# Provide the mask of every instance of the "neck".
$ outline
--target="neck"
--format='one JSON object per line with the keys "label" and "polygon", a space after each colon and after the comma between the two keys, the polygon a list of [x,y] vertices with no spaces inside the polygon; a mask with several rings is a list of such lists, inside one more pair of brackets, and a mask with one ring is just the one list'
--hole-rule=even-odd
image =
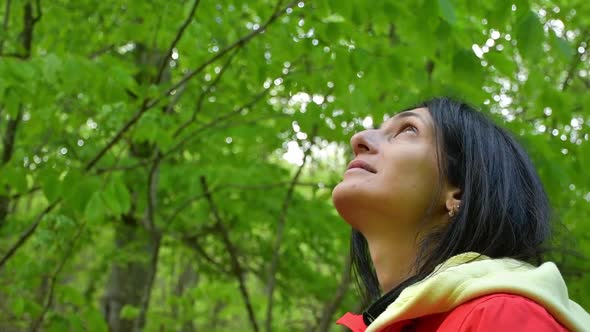
{"label": "neck", "polygon": [[408,232],[404,232],[386,233],[380,232],[377,234],[365,234],[368,244],[370,253],[381,288],[384,293],[388,292],[406,279],[411,276],[413,263],[417,253],[416,237]]}

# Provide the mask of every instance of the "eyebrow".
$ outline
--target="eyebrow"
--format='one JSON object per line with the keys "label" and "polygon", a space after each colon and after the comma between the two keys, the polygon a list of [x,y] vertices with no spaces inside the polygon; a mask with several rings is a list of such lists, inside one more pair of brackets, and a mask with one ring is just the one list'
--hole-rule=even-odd
{"label": "eyebrow", "polygon": [[416,117],[420,119],[423,123],[426,123],[423,117],[419,114],[415,112],[411,111],[403,111],[397,114],[393,117],[385,121],[380,125],[376,128],[382,128],[385,123],[389,121],[391,121],[395,119],[398,119],[410,117]]}

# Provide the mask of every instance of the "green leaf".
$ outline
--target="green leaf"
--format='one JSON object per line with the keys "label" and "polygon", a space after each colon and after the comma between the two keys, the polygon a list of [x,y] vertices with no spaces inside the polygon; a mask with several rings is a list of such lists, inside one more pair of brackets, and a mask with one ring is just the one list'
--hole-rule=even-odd
{"label": "green leaf", "polygon": [[108,327],[102,314],[100,311],[93,307],[90,307],[84,312],[83,319],[86,323],[86,331],[91,332],[108,332]]}
{"label": "green leaf", "polygon": [[140,313],[140,309],[136,307],[126,304],[122,309],[120,314],[121,318],[126,319],[134,319],[138,317]]}
{"label": "green leaf", "polygon": [[9,72],[17,82],[27,82],[35,79],[36,69],[32,62],[9,60],[7,63]]}
{"label": "green leaf", "polygon": [[12,302],[11,304],[13,316],[14,315],[18,317],[19,317],[24,313],[25,307],[25,299],[21,297],[15,297]]}
{"label": "green leaf", "polygon": [[51,315],[49,320],[48,325],[47,331],[54,332],[60,332],[67,331],[69,328],[69,321],[62,316],[60,315]]}
{"label": "green leaf", "polygon": [[75,169],[77,170],[70,170],[62,183],[62,190],[65,205],[77,213],[84,213],[88,201],[93,193],[100,188],[100,182],[97,178],[89,176],[83,174],[81,170]]}
{"label": "green leaf", "polygon": [[452,25],[456,22],[456,16],[454,7],[450,0],[438,0],[439,9],[440,15],[445,21]]}
{"label": "green leaf", "polygon": [[488,21],[490,26],[499,29],[504,27],[505,22],[509,21],[511,17],[511,7],[514,1],[508,0],[496,0],[489,3],[493,4],[490,12],[486,17]]}
{"label": "green leaf", "polygon": [[57,75],[61,68],[62,64],[61,59],[54,54],[49,54],[43,58],[43,64],[42,69],[43,75],[48,82],[55,84],[58,80]]}
{"label": "green leaf", "polygon": [[325,23],[338,23],[345,22],[345,18],[341,15],[336,13],[334,13],[322,19],[322,22]]}
{"label": "green leaf", "polygon": [[16,118],[22,106],[22,99],[15,87],[11,87],[7,89],[5,97],[5,107],[6,113],[10,115],[11,118]]}
{"label": "green leaf", "polygon": [[68,323],[70,332],[71,331],[89,331],[84,328],[84,323],[82,319],[78,313],[72,313],[67,316]]}
{"label": "green leaf", "polygon": [[512,58],[509,58],[505,52],[495,51],[491,51],[485,54],[485,58],[489,64],[494,66],[502,75],[509,77],[513,77],[517,72],[517,66],[515,62]]}
{"label": "green leaf", "polygon": [[469,84],[479,84],[483,79],[483,73],[479,58],[470,50],[460,50],[454,54],[452,65],[454,76],[458,81],[469,82]]}
{"label": "green leaf", "polygon": [[110,208],[112,213],[116,215],[122,214],[128,211],[130,207],[130,196],[128,191],[125,185],[122,180],[119,176],[113,176],[113,177],[107,186],[102,196],[106,205]]}
{"label": "green leaf", "polygon": [[563,60],[568,61],[570,61],[575,54],[575,50],[573,46],[566,40],[553,34],[551,40],[552,47],[556,49]]}
{"label": "green leaf", "polygon": [[12,165],[6,165],[0,169],[1,182],[7,185],[12,188],[18,192],[23,192],[27,190],[28,186],[26,176],[26,170],[20,167],[16,167]]}
{"label": "green leaf", "polygon": [[61,182],[59,178],[59,173],[53,169],[49,168],[42,171],[40,175],[39,181],[41,182],[42,189],[45,196],[48,201],[53,201],[59,197],[61,193]]}
{"label": "green leaf", "polygon": [[537,16],[533,11],[530,11],[522,17],[516,28],[516,36],[518,49],[524,58],[529,61],[534,61],[540,57],[543,53],[542,44],[544,37],[543,27]]}
{"label": "green leaf", "polygon": [[84,212],[85,217],[92,223],[99,223],[105,219],[105,209],[106,207],[103,201],[102,196],[100,192],[95,192],[90,199],[87,204]]}

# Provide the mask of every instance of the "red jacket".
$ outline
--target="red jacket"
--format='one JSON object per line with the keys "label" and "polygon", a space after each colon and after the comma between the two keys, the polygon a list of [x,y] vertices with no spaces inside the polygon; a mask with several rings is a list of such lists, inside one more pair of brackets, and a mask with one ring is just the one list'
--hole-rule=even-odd
{"label": "red jacket", "polygon": [[580,305],[569,299],[567,287],[556,265],[548,261],[536,267],[524,262],[508,258],[492,258],[471,252],[455,255],[438,266],[431,275],[415,283],[411,278],[391,290],[367,309],[364,320],[362,315],[345,314],[337,323],[347,326],[354,332],[455,331],[498,331],[502,332],[521,331],[590,331],[590,316]]}
{"label": "red jacket", "polygon": [[[421,332],[439,332],[450,331],[465,332],[469,331],[486,332],[533,331],[540,332],[567,331],[545,308],[533,301],[521,296],[503,293],[498,293],[480,297],[462,304],[448,312],[424,316],[409,320],[398,321],[380,330],[380,332],[404,332],[408,331]],[[347,313],[336,322],[345,326],[354,332],[364,332],[367,327],[363,321],[363,316]]]}

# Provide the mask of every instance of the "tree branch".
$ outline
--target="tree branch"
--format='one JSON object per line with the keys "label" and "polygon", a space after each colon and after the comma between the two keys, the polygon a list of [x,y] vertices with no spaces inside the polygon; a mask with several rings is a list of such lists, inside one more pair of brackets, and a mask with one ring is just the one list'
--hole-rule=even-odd
{"label": "tree branch", "polygon": [[228,46],[221,50],[214,56],[208,60],[192,71],[176,84],[175,83],[174,89],[179,86],[183,84],[187,81],[191,79],[209,65],[222,57],[227,53],[237,47],[242,47],[248,43],[251,39],[265,31],[265,30],[281,16],[286,12],[286,10],[294,6],[299,0],[295,0],[283,8],[275,11],[268,20],[257,29],[246,35]]}
{"label": "tree branch", "polygon": [[174,49],[181,38],[184,32],[192,20],[193,17],[200,2],[200,0],[195,0],[188,16],[183,23],[177,33],[175,37],[161,63],[156,76],[153,83],[160,83],[162,76],[167,65],[171,55]]}
{"label": "tree branch", "polygon": [[223,223],[217,209],[209,190],[205,176],[201,176],[201,181],[202,189],[209,203],[211,211],[215,219],[215,224],[219,231],[223,242],[230,256],[232,271],[238,280],[241,294],[249,316],[250,322],[254,331],[258,332],[259,330],[255,315],[250,300],[243,275],[243,271],[238,259],[237,251],[230,239],[228,232]]}
{"label": "tree branch", "polygon": [[289,187],[282,205],[281,212],[278,219],[277,225],[277,229],[272,251],[273,255],[271,260],[271,264],[269,272],[267,285],[268,289],[268,296],[265,325],[265,329],[267,332],[271,332],[272,326],[272,315],[274,290],[276,283],[276,274],[278,270],[280,247],[282,243],[284,234],[284,230],[286,222],[287,212],[290,205],[296,184],[300,176],[308,158],[311,152],[311,147],[313,143],[313,139],[317,136],[318,126],[314,124],[310,138],[310,146],[305,150],[302,164],[301,164],[293,178]]}
{"label": "tree branch", "polygon": [[37,15],[33,17],[33,10],[31,2],[27,2],[24,6],[24,12],[23,17],[24,25],[22,35],[22,43],[25,53],[23,56],[24,59],[28,59],[30,57],[31,53],[33,37],[34,26],[41,18],[41,9],[39,0],[36,1],[37,7]]}
{"label": "tree branch", "polygon": [[145,112],[155,105],[155,103],[151,103],[149,100],[145,100],[140,108],[124,125],[115,135],[87,164],[83,170],[87,171],[91,170],[96,164],[123,136],[141,117]]}
{"label": "tree branch", "polygon": [[182,240],[188,247],[196,251],[198,255],[202,257],[221,273],[230,273],[222,263],[218,262],[208,254],[205,250],[200,244],[196,235],[191,237],[183,237]]}
{"label": "tree branch", "polygon": [[38,214],[33,223],[21,235],[15,244],[10,247],[10,248],[4,255],[0,261],[0,271],[6,263],[15,253],[28,239],[34,232],[42,219],[47,214],[53,210],[60,202],[62,198],[59,198],[45,208],[42,212]]}
{"label": "tree branch", "polygon": [[147,111],[159,103],[163,99],[167,97],[174,91],[198,74],[208,66],[225,55],[227,53],[237,47],[242,47],[250,41],[250,40],[264,31],[281,16],[285,13],[287,9],[293,7],[298,0],[295,0],[281,10],[276,11],[259,29],[255,30],[223,49],[186,75],[179,81],[167,90],[160,96],[152,100],[145,100],[140,108],[132,117],[98,153],[88,163],[85,168],[85,172],[91,170],[107,151],[113,147],[122,137],[143,115]]}
{"label": "tree branch", "polygon": [[22,105],[19,105],[18,115],[14,119],[10,119],[7,124],[6,130],[3,139],[3,145],[2,164],[4,165],[9,162],[12,157],[14,148],[14,144],[16,135],[16,132],[22,118]]}
{"label": "tree branch", "polygon": [[22,193],[16,193],[11,196],[9,196],[10,200],[18,199],[26,195],[32,194],[40,190],[41,188],[40,186],[36,186],[31,188],[27,191]]}
{"label": "tree branch", "polygon": [[[15,118],[10,118],[7,124],[5,132],[3,138],[3,150],[2,154],[1,165],[4,166],[9,163],[12,157],[14,149],[14,145],[16,134],[17,128],[20,122],[21,122],[23,105],[20,103],[17,115]],[[2,226],[9,212],[9,207],[11,203],[11,196],[7,194],[2,194],[0,197],[0,226]],[[6,192],[9,193],[11,189],[9,185],[6,185]]]}

